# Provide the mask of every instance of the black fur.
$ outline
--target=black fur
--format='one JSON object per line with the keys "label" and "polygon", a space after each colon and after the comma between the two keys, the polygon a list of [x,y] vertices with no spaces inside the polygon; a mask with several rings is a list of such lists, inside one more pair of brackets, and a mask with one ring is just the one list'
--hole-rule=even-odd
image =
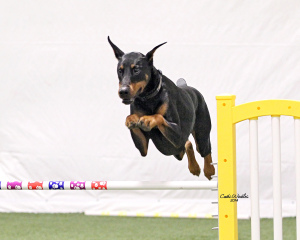
{"label": "black fur", "polygon": [[[132,114],[127,117],[131,119],[126,121],[127,126],[130,130],[135,145],[140,151],[143,156],[147,155],[148,141],[151,139],[159,151],[165,155],[174,155],[177,159],[181,160],[183,151],[185,151],[185,144],[192,132],[197,144],[197,149],[203,158],[211,153],[210,137],[211,123],[208,109],[202,94],[194,88],[188,86],[183,79],[179,81],[178,87],[168,78],[153,66],[153,56],[156,49],[165,43],[158,45],[145,55],[141,53],[133,52],[125,54],[115,45],[111,41],[108,36],[108,40],[114,51],[115,55],[118,60],[118,75],[120,87],[119,94],[124,104],[130,104],[130,113]],[[150,122],[148,127],[147,122],[143,120],[143,116],[152,116],[158,125],[152,128]],[[136,120],[132,120],[130,116],[134,117],[137,116]],[[138,85],[143,87],[133,89]]]}

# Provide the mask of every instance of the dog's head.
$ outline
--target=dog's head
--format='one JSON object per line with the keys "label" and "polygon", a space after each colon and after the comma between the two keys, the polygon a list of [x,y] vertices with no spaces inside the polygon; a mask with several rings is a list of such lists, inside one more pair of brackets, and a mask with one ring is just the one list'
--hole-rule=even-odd
{"label": "dog's head", "polygon": [[153,66],[153,57],[155,50],[167,42],[158,45],[145,55],[141,53],[135,52],[131,52],[126,54],[122,51],[111,41],[108,36],[108,40],[111,46],[118,61],[117,70],[119,81],[119,96],[123,101],[124,104],[131,104],[138,95],[142,93],[147,85],[151,78],[151,73]]}

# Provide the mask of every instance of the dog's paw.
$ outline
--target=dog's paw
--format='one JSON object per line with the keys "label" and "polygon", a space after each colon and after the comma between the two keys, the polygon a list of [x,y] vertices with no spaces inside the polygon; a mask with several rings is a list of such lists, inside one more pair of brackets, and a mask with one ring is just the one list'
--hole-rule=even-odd
{"label": "dog's paw", "polygon": [[127,128],[131,129],[139,127],[138,126],[139,118],[136,114],[132,114],[132,115],[127,116],[125,124],[127,127]]}
{"label": "dog's paw", "polygon": [[188,166],[189,170],[193,175],[198,176],[200,175],[201,171],[200,167],[197,162],[193,163],[189,163]]}
{"label": "dog's paw", "polygon": [[212,163],[212,159],[211,154],[208,154],[204,159],[204,174],[208,180],[211,180],[213,175],[215,175],[215,169],[213,165],[210,163]]}
{"label": "dog's paw", "polygon": [[151,131],[152,128],[156,126],[156,122],[154,117],[150,116],[144,116],[140,118],[138,123],[138,127],[144,131]]}
{"label": "dog's paw", "polygon": [[215,169],[213,165],[204,165],[204,174],[208,180],[211,180],[213,175],[215,175]]}

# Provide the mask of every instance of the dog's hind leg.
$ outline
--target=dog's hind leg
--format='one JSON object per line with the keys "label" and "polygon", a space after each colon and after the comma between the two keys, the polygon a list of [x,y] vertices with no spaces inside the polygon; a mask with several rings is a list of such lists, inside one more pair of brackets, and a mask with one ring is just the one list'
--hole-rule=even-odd
{"label": "dog's hind leg", "polygon": [[184,149],[178,154],[173,156],[177,159],[180,160],[182,160],[185,153],[187,153],[188,161],[188,167],[190,172],[194,175],[199,176],[201,171],[200,167],[196,160],[194,153],[193,147],[191,142],[188,140],[185,144],[185,149]]}
{"label": "dog's hind leg", "polygon": [[204,173],[206,177],[210,180],[211,180],[213,175],[215,175],[215,169],[213,165],[211,165],[212,161],[212,159],[211,154],[208,154],[208,155],[204,157]]}
{"label": "dog's hind leg", "polygon": [[187,154],[188,160],[188,167],[190,172],[194,175],[199,176],[201,171],[200,167],[196,160],[194,153],[193,147],[191,142],[188,140],[185,145],[185,150]]}
{"label": "dog's hind leg", "polygon": [[[198,152],[199,152],[202,157],[204,157],[204,175],[205,175],[207,179],[211,180],[213,178],[210,176],[215,175],[215,169],[213,165],[211,165],[212,161],[211,153],[205,153],[205,148],[201,145],[201,141],[200,140],[199,142],[199,137],[197,137],[195,130],[193,133],[193,136],[195,140],[196,144],[196,148]],[[206,149],[210,149],[210,147],[206,147]],[[210,146],[210,141],[208,140],[209,141],[208,145]],[[200,149],[199,145],[202,147]],[[198,143],[200,142],[200,144]]]}
{"label": "dog's hind leg", "polygon": [[212,178],[211,176],[215,174],[215,169],[213,165],[211,165],[212,161],[211,152],[210,133],[211,127],[211,122],[208,110],[205,102],[202,96],[199,99],[199,105],[196,114],[196,118],[193,132],[192,133],[196,143],[196,146],[197,150],[204,159],[204,174],[210,181]]}

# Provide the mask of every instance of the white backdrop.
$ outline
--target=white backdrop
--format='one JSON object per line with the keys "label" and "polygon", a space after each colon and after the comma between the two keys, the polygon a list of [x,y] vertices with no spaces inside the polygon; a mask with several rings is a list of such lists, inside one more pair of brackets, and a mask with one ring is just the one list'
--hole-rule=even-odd
{"label": "white backdrop", "polygon": [[[181,162],[174,158],[161,155],[151,143],[147,158],[142,158],[133,143],[124,123],[130,108],[122,104],[117,94],[118,84],[116,69],[117,62],[107,41],[107,36],[125,52],[138,51],[145,53],[164,41],[169,41],[155,53],[154,65],[175,82],[180,77],[185,78],[189,85],[196,87],[205,97],[210,110],[213,125],[212,136],[213,160],[217,161],[216,107],[215,96],[224,93],[237,94],[236,104],[263,99],[279,98],[300,100],[300,10],[297,1],[224,1],[132,1],[52,1],[1,1],[0,20],[0,180],[138,180],[143,181],[206,180],[203,174],[198,178],[188,172],[186,156]],[[88,191],[72,192],[58,192],[0,191],[0,211],[45,212],[81,212],[98,213],[102,211],[127,211],[196,212],[204,215],[218,212],[216,207],[209,203],[217,197],[217,192],[182,191],[138,192],[92,192]],[[295,216],[295,188],[293,122],[292,118],[284,117],[282,121],[282,150],[283,216]],[[266,117],[259,120],[261,213],[265,217],[272,217],[272,192],[271,137],[270,118]],[[237,125],[237,154],[238,194],[249,194],[248,122]],[[248,199],[238,202],[238,216],[249,216]],[[203,167],[203,160],[197,155],[198,162]]]}

